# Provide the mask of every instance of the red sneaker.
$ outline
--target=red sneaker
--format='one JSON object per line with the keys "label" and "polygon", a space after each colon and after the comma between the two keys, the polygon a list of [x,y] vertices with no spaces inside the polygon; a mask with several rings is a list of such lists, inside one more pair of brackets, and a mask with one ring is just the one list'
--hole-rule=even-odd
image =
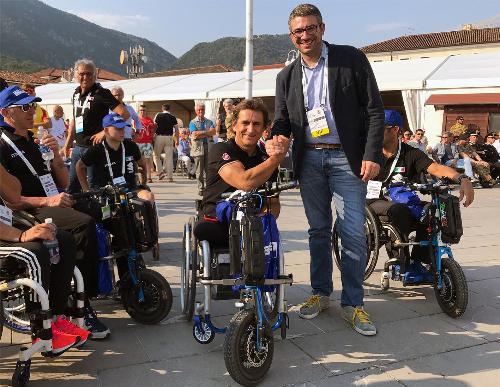
{"label": "red sneaker", "polygon": [[52,324],[53,328],[55,326],[59,331],[67,334],[80,337],[80,341],[74,346],[78,348],[83,345],[87,340],[90,334],[90,332],[86,330],[79,327],[71,322],[64,316],[60,315]]}
{"label": "red sneaker", "polygon": [[62,353],[79,343],[81,337],[62,332],[52,323],[52,354],[57,355]]}

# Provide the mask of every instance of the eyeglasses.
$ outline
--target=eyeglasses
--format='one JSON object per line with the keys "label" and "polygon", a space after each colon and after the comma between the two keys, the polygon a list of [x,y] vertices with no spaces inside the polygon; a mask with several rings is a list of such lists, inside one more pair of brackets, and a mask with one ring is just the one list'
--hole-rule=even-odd
{"label": "eyeglasses", "polygon": [[95,74],[92,72],[77,72],[77,75],[82,78],[86,76],[89,77],[91,77]]}
{"label": "eyeglasses", "polygon": [[31,109],[35,109],[36,107],[36,103],[34,102],[30,102],[32,103],[29,103],[21,105],[11,105],[8,107],[19,107],[21,108],[23,112],[27,112]]}
{"label": "eyeglasses", "polygon": [[314,34],[319,26],[320,25],[310,25],[303,28],[298,28],[292,31],[291,32],[292,35],[298,38],[302,37],[305,31],[306,32],[309,34]]}

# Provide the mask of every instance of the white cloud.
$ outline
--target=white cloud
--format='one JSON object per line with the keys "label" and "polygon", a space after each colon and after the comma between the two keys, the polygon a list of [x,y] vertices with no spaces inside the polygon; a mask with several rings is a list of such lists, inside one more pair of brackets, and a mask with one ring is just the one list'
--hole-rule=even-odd
{"label": "white cloud", "polygon": [[400,29],[407,29],[412,30],[412,29],[409,24],[398,22],[389,22],[385,23],[374,24],[367,26],[366,31],[369,32],[374,32],[378,33],[383,32],[387,32]]}
{"label": "white cloud", "polygon": [[120,30],[124,30],[130,27],[134,27],[138,28],[141,24],[149,22],[150,18],[146,16],[138,14],[134,15],[123,15],[115,14],[97,13],[77,11],[69,11],[72,13],[88,21],[99,25],[103,27],[113,29]]}

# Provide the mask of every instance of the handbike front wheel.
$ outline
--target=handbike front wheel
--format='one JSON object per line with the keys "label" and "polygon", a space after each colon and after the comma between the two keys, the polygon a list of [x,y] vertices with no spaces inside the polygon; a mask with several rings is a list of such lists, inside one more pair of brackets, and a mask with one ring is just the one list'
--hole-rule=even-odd
{"label": "handbike front wheel", "polygon": [[[169,313],[172,305],[172,292],[169,284],[165,278],[159,273],[153,270],[147,269],[141,269],[139,276],[139,280],[138,284],[134,286],[130,280],[127,281],[127,286],[122,295],[122,302],[127,313],[136,321],[143,324],[156,324],[163,320]],[[139,294],[141,288],[144,295],[144,301],[139,301]]]}
{"label": "handbike front wheel", "polygon": [[259,352],[256,347],[256,338],[257,324],[255,312],[251,310],[242,310],[235,315],[231,320],[227,329],[224,344],[224,358],[227,370],[231,376],[236,382],[245,386],[255,385],[263,380],[271,365],[274,351],[274,343],[272,337],[261,337],[262,346]]}
{"label": "handbike front wheel", "polygon": [[441,262],[441,268],[442,288],[438,289],[436,282],[434,285],[435,294],[439,305],[446,314],[453,318],[458,318],[465,312],[468,302],[468,285],[464,274],[459,264],[454,259],[448,258],[443,258]]}

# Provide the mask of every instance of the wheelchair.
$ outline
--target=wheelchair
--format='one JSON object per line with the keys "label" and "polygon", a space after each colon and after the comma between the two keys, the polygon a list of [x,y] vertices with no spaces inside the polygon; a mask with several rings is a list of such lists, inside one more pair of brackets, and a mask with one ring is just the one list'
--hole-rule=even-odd
{"label": "wheelchair", "polygon": [[[468,285],[463,271],[458,262],[454,259],[451,244],[459,243],[463,230],[458,198],[452,195],[450,187],[443,181],[436,182],[419,184],[413,183],[399,183],[390,185],[394,187],[402,185],[426,195],[431,195],[431,202],[423,207],[421,218],[425,225],[428,238],[420,241],[415,241],[413,237],[407,238],[399,232],[395,226],[391,224],[386,216],[377,217],[368,204],[364,205],[366,214],[365,229],[367,244],[367,265],[365,271],[365,280],[371,275],[377,263],[378,251],[383,244],[389,258],[384,264],[384,270],[381,276],[380,283],[381,290],[388,291],[391,280],[402,282],[403,286],[419,286],[427,283],[434,287],[435,295],[438,303],[443,312],[453,318],[459,318],[465,312],[468,302]],[[429,268],[422,266],[422,271],[417,273],[409,271],[411,263],[409,250],[409,246],[419,246],[427,249],[431,258]],[[333,230],[333,241],[334,259],[340,271],[341,265],[340,251],[341,243],[335,224]]]}
{"label": "wheelchair", "polygon": [[[45,357],[49,358],[59,356],[62,352],[56,354],[52,353],[52,314],[50,309],[48,296],[41,284],[27,277],[27,267],[22,261],[18,261],[11,255],[0,255],[0,259],[14,259],[14,264],[0,269],[0,338],[2,335],[4,326],[14,331],[21,333],[32,334],[33,341],[30,346],[24,344],[20,346],[19,359],[16,364],[16,368],[12,377],[12,386],[21,387],[26,385],[30,380],[31,359],[35,353],[39,352]],[[74,291],[72,295],[74,302],[71,315],[78,326],[83,328],[84,304],[84,285],[82,275],[76,266],[74,272]],[[35,332],[31,332],[30,321],[30,316],[27,315],[24,300],[31,292],[35,293],[42,308],[31,318],[38,317],[42,319],[42,326]],[[13,218],[13,224],[25,224],[29,218],[29,213],[15,212]]]}
{"label": "wheelchair", "polygon": [[[292,274],[284,275],[284,258],[279,252],[281,248],[270,243],[264,246],[264,238],[263,223],[258,214],[264,196],[274,195],[281,191],[298,187],[297,181],[288,183],[269,185],[263,190],[248,192],[237,191],[232,194],[222,194],[234,205],[229,226],[229,245],[224,247],[214,246],[205,240],[199,242],[193,232],[196,222],[199,218],[200,202],[197,202],[198,217],[191,217],[184,227],[183,244],[183,256],[181,274],[181,307],[189,322],[194,318],[193,335],[196,341],[201,344],[209,344],[214,338],[216,333],[225,334],[224,347],[224,358],[226,367],[231,377],[237,382],[243,385],[253,385],[262,381],[271,365],[274,351],[273,332],[279,329],[282,339],[286,339],[286,331],[289,326],[284,287],[293,283]],[[216,327],[211,320],[211,303],[213,299],[236,299],[235,305],[239,310],[230,321],[228,326]],[[204,289],[203,302],[196,302],[196,284],[202,285]],[[276,255],[268,255],[269,251],[274,251]]]}
{"label": "wheelchair", "polygon": [[[77,203],[91,203],[89,212],[93,215],[97,222],[101,222],[106,232],[106,242],[108,255],[100,258],[100,261],[108,263],[113,291],[119,294],[125,310],[137,322],[145,324],[156,324],[163,320],[169,313],[172,305],[172,292],[168,281],[159,273],[146,267],[142,254],[156,246],[158,239],[158,219],[155,208],[146,200],[138,198],[134,192],[122,187],[109,185],[103,188],[73,195]],[[116,282],[114,266],[118,268],[120,280]]]}

